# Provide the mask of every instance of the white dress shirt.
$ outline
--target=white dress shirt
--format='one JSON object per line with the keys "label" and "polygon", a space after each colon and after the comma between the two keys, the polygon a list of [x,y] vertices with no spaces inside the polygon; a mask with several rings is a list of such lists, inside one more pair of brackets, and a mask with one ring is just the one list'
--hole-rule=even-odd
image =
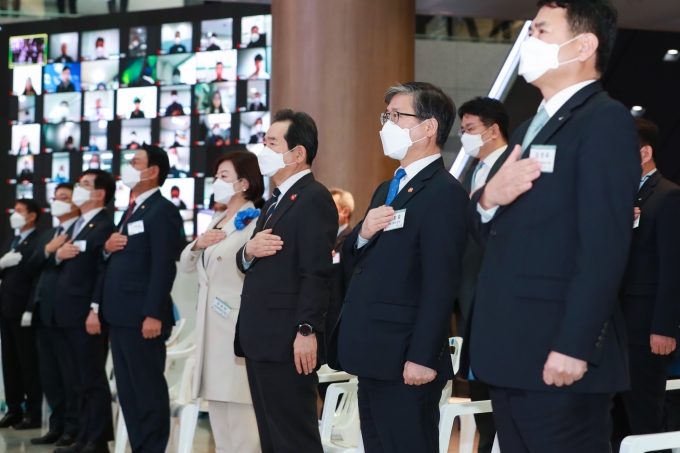
{"label": "white dress shirt", "polygon": [[[579,91],[589,85],[597,81],[596,79],[591,79],[573,85],[564,89],[556,94],[549,100],[543,100],[538,110],[544,108],[550,119]],[[499,207],[499,205],[488,210],[484,210],[478,202],[477,206],[477,210],[480,214],[482,223],[487,223],[492,220]]]}
{"label": "white dress shirt", "polygon": [[490,153],[483,161],[482,159],[483,166],[476,172],[475,179],[472,183],[472,189],[473,191],[484,185],[492,168],[505,150],[507,149],[508,145],[506,145]]}
{"label": "white dress shirt", "polygon": [[134,199],[135,207],[133,210],[133,213],[152,195],[156,192],[160,190],[160,187],[155,187],[139,195]]}
{"label": "white dress shirt", "polygon": [[23,242],[36,228],[35,227],[27,230],[22,233],[17,229],[16,235],[20,237],[19,243]]}
{"label": "white dress shirt", "polygon": [[[407,173],[400,181],[398,193],[405,187],[407,183],[411,180],[421,171],[429,165],[441,158],[441,154],[437,153],[437,154],[420,159],[412,163],[403,169]],[[356,247],[359,248],[363,247],[370,240],[362,238],[360,234],[357,237]],[[399,167],[395,172],[395,176],[398,170],[403,167]]]}
{"label": "white dress shirt", "polygon": [[348,228],[349,224],[347,223],[338,228],[338,232],[336,237],[340,235],[344,230]]}

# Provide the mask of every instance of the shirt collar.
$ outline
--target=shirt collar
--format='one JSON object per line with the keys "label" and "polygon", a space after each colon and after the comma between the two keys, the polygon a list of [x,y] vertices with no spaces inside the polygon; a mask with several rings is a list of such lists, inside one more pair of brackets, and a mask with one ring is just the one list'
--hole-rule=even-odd
{"label": "shirt collar", "polygon": [[60,226],[61,226],[63,231],[62,230],[62,234],[65,233],[66,233],[71,226],[72,225],[77,221],[79,217],[75,217],[60,223],[59,227]]}
{"label": "shirt collar", "polygon": [[551,99],[547,101],[544,98],[539,108],[539,112],[541,108],[545,108],[546,112],[551,119],[564,104],[583,88],[597,81],[595,78],[578,83],[566,88],[554,95]]}
{"label": "shirt collar", "polygon": [[20,242],[25,240],[36,228],[34,227],[22,233],[18,233],[18,234],[20,237]]}
{"label": "shirt collar", "polygon": [[307,169],[302,171],[291,176],[282,183],[277,187],[280,192],[279,198],[280,200],[290,188],[303,177],[311,173],[311,169]]}
{"label": "shirt collar", "polygon": [[483,158],[483,163],[490,168],[492,168],[498,159],[502,154],[507,149],[508,145],[504,145],[504,146],[494,151],[490,154],[484,159]]}
{"label": "shirt collar", "polygon": [[657,168],[655,168],[653,169],[641,178],[641,181],[645,181],[654,174],[657,170]]}
{"label": "shirt collar", "polygon": [[347,223],[338,228],[338,231],[337,236],[338,236],[345,230],[349,227],[349,224]]}
{"label": "shirt collar", "polygon": [[[406,173],[406,177],[402,179],[402,182],[408,181],[412,179],[421,171],[429,165],[437,160],[441,158],[441,154],[437,153],[437,154],[431,156],[425,157],[414,162],[407,166],[404,170]],[[396,175],[398,168],[395,172]]]}
{"label": "shirt collar", "polygon": [[101,207],[100,208],[96,208],[90,211],[89,211],[81,216],[84,220],[82,223],[81,229],[82,231],[83,226],[88,223],[100,212],[105,208]]}
{"label": "shirt collar", "polygon": [[149,197],[159,190],[160,190],[160,187],[155,187],[137,196],[134,201],[135,202],[135,206],[137,207],[144,203]]}

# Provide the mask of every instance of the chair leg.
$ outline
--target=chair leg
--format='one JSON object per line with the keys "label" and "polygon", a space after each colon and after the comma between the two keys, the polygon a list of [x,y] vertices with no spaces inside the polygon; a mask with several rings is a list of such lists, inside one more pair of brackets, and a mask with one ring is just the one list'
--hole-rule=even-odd
{"label": "chair leg", "polygon": [[191,453],[198,418],[200,403],[200,398],[197,398],[194,404],[186,405],[180,409],[179,417],[180,421],[180,432],[177,453]]}
{"label": "chair leg", "polygon": [[127,445],[128,438],[125,421],[123,415],[122,408],[119,408],[118,414],[118,418],[116,430],[115,445],[114,453],[125,453]]}
{"label": "chair leg", "polygon": [[498,435],[496,434],[493,445],[491,453],[501,453],[501,452],[498,439]]}

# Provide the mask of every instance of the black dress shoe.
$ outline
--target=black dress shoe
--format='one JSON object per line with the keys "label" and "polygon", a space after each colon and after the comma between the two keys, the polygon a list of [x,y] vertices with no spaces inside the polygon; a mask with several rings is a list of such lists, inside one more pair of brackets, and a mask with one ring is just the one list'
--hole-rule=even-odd
{"label": "black dress shoe", "polygon": [[31,444],[38,445],[53,444],[59,440],[62,436],[62,431],[56,430],[50,430],[48,433],[41,437],[33,438],[30,440]]}
{"label": "black dress shoe", "polygon": [[72,445],[68,447],[62,448],[58,448],[54,450],[54,453],[80,453],[85,447],[85,445],[81,443],[77,442]]}
{"label": "black dress shoe", "polygon": [[110,453],[107,443],[88,443],[84,449],[79,452],[81,453]]}
{"label": "black dress shoe", "polygon": [[66,434],[64,434],[57,440],[55,445],[58,447],[68,447],[74,444],[75,440],[73,436]]}
{"label": "black dress shoe", "polygon": [[38,429],[42,427],[41,419],[40,421],[38,418],[38,420],[30,418],[26,418],[25,420],[20,423],[13,426],[15,430],[21,430]]}
{"label": "black dress shoe", "polygon": [[9,414],[8,412],[0,421],[0,428],[5,428],[13,426],[23,422],[23,415],[13,414]]}

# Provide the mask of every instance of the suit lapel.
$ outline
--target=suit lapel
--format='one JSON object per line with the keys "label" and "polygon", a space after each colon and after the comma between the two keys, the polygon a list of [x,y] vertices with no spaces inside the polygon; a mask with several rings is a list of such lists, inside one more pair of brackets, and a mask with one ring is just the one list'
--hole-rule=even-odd
{"label": "suit lapel", "polygon": [[475,169],[479,162],[479,159],[474,158],[472,162],[467,171],[461,183],[467,192],[471,194],[472,188],[472,180]]}
{"label": "suit lapel", "polygon": [[133,222],[140,220],[148,210],[149,206],[162,197],[160,190],[158,190],[146,199],[133,213],[123,228],[126,230],[128,225]]}
{"label": "suit lapel", "polygon": [[512,148],[508,146],[507,148],[496,161],[490,170],[485,182],[489,182],[494,175],[498,172],[507,159],[508,155],[512,152]]}
{"label": "suit lapel", "polygon": [[273,229],[289,208],[294,204],[302,189],[314,179],[313,173],[309,173],[296,182],[278,201],[278,203],[267,220],[266,218],[264,228],[269,229]]}
{"label": "suit lapel", "polygon": [[26,238],[20,241],[15,250],[15,252],[20,252],[24,248],[32,241],[36,234],[37,234],[35,229],[34,231],[29,234]]}
{"label": "suit lapel", "polygon": [[662,177],[658,169],[654,174],[650,176],[639,191],[636,206],[641,207],[646,201],[654,192],[655,188]]}
{"label": "suit lapel", "polygon": [[88,223],[83,225],[77,236],[74,240],[84,240],[87,236],[94,228],[101,219],[101,217],[107,215],[103,209],[92,219]]}
{"label": "suit lapel", "polygon": [[339,246],[344,242],[344,240],[349,234],[352,230],[352,227],[349,225],[337,236],[334,247],[334,251],[338,251],[339,250]]}

